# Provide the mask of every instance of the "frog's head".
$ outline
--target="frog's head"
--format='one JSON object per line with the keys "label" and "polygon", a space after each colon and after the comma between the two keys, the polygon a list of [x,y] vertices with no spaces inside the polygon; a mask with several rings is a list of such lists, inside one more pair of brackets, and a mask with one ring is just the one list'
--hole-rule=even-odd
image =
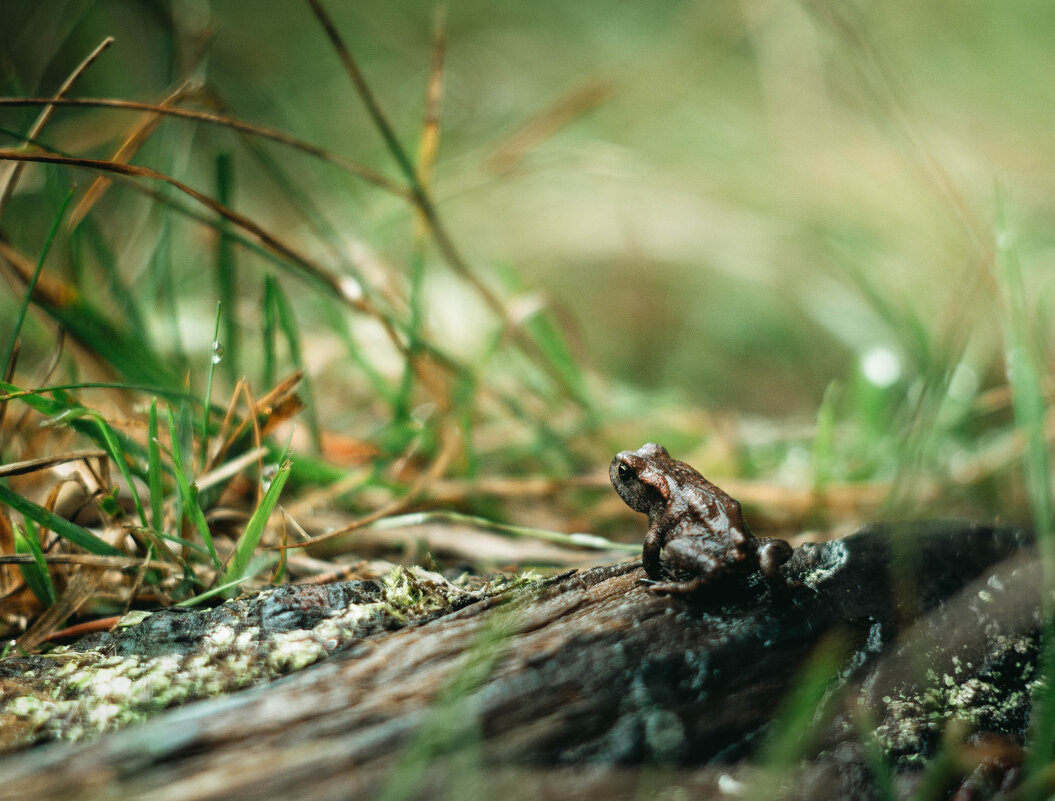
{"label": "frog's head", "polygon": [[671,492],[668,480],[669,468],[672,460],[665,448],[655,443],[648,443],[636,451],[624,451],[617,454],[611,463],[609,473],[611,482],[616,491],[626,504],[636,511],[649,515],[650,520],[666,509],[671,497]]}

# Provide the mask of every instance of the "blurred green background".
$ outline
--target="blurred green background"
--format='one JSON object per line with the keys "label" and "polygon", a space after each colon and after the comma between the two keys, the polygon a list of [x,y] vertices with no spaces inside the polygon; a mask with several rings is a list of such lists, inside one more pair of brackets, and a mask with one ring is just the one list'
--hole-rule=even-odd
{"label": "blurred green background", "polygon": [[[600,412],[610,442],[626,448],[663,433],[694,443],[714,423],[698,416],[704,410],[737,420],[738,472],[804,482],[914,474],[968,479],[949,507],[971,502],[993,513],[1016,506],[1015,437],[1002,357],[1010,329],[1020,324],[1046,375],[1051,341],[1050,265],[1055,215],[1055,12],[1037,0],[934,2],[600,2],[448,2],[440,148],[430,190],[466,260],[513,306],[542,302],[563,331]],[[396,167],[306,2],[26,2],[7,0],[0,32],[0,79],[8,95],[48,95],[106,34],[117,40],[72,93],[157,102],[184,77],[204,82],[230,116],[274,127],[398,178]],[[124,276],[156,307],[175,310],[149,322],[161,347],[193,352],[209,345],[215,305],[212,232],[184,219],[172,222],[173,287],[161,286],[147,269],[157,244],[157,208],[128,193],[111,192],[94,213]],[[432,2],[330,2],[327,7],[407,149],[417,152],[436,16]],[[413,211],[407,203],[304,155],[264,144],[337,233],[344,253],[381,283],[406,281],[414,258]],[[169,119],[134,158],[213,195],[215,153],[233,151],[233,207],[308,253],[321,252],[291,199],[225,129]],[[479,360],[496,327],[477,295],[430,250],[424,282],[430,337],[469,362]],[[325,428],[362,427],[369,398],[343,373],[347,360],[308,296],[295,296]],[[107,109],[60,109],[44,138],[67,152],[109,157],[134,116]],[[29,171],[0,225],[7,238],[36,255],[55,211],[56,170]],[[1002,246],[1022,268],[1024,305],[1016,315],[1009,311],[995,233],[1000,212],[1007,222]],[[259,276],[245,266],[240,324],[250,341],[259,326]],[[4,129],[26,131],[37,109],[0,108]],[[5,317],[21,296],[14,283],[0,304]],[[50,346],[39,325],[40,343],[26,351],[42,359]],[[371,341],[369,326],[358,328],[361,346]]]}

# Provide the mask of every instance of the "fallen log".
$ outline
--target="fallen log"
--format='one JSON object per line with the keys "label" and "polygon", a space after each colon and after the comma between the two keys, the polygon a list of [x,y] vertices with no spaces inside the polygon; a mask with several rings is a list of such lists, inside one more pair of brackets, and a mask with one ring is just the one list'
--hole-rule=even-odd
{"label": "fallen log", "polygon": [[[870,527],[841,540],[800,546],[782,570],[790,585],[784,590],[758,577],[688,600],[651,593],[637,562],[594,568],[495,594],[479,593],[394,631],[383,625],[342,645],[334,655],[300,672],[224,697],[195,702],[87,742],[46,744],[0,759],[0,798],[180,799],[184,801],[276,797],[303,799],[481,797],[637,797],[640,782],[679,785],[697,793],[731,788],[768,776],[777,791],[810,798],[871,797],[876,779],[854,709],[865,702],[891,775],[907,789],[942,745],[943,721],[968,720],[981,732],[987,724],[1017,748],[1023,743],[1036,655],[1039,578],[1027,531],[949,521]],[[774,778],[757,756],[782,719],[781,706],[817,662],[811,655],[834,642],[841,657],[827,683],[828,710],[803,742],[795,768]],[[953,697],[955,688],[986,686],[973,708],[964,695],[944,708],[935,707],[934,684]],[[947,780],[960,783],[971,771],[958,767]]]}

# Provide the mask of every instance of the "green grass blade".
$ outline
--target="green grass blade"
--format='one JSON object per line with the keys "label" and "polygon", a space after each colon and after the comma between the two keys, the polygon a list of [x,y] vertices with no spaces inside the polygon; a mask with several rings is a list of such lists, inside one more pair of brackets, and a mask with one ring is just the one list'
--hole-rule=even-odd
{"label": "green grass blade", "polygon": [[221,583],[237,582],[243,578],[251,558],[257,547],[271,513],[288,478],[292,467],[291,461],[287,457],[271,482],[261,502],[251,517],[236,546],[234,555],[221,578]]}
{"label": "green grass blade", "polygon": [[305,368],[302,353],[299,329],[294,316],[291,304],[279,284],[274,282],[272,296],[277,314],[278,321],[288,345],[292,362],[296,368],[303,371],[303,377],[300,387],[305,405],[305,414],[316,453],[321,453],[321,431],[315,410],[313,386],[308,372]]}
{"label": "green grass blade", "polygon": [[[161,336],[169,343],[169,352],[178,372],[182,373],[186,371],[188,362],[179,325],[179,312],[177,306],[177,293],[172,262],[172,229],[171,214],[162,209],[157,242],[150,261],[150,275],[154,284],[154,293],[158,298],[158,313],[164,324],[164,332]],[[163,189],[160,199],[169,201]]]}
{"label": "green grass blade", "polygon": [[349,327],[347,316],[342,308],[330,301],[322,300],[321,312],[324,318],[324,322],[335,332],[344,344],[351,361],[361,369],[367,378],[374,393],[390,406],[395,406],[398,402],[398,395],[389,385],[386,379],[368,360],[355,340]]}
{"label": "green grass blade", "polygon": [[272,388],[276,382],[276,344],[278,325],[275,296],[276,290],[276,280],[272,274],[268,274],[265,278],[264,287],[263,310],[263,349],[264,353],[263,376],[263,386]]}
{"label": "green grass blade", "polygon": [[870,770],[878,801],[895,801],[898,797],[891,767],[879,741],[877,731],[878,723],[870,712],[862,706],[855,711],[854,721],[859,740],[863,749],[865,761]]}
{"label": "green grass blade", "polygon": [[15,528],[14,534],[15,550],[16,554],[31,554],[34,560],[33,564],[25,564],[19,565],[20,572],[30,589],[45,607],[51,607],[57,599],[57,594],[45,561],[39,538],[39,533],[32,521],[27,518],[24,531],[21,526]]}
{"label": "green grass blade", "polygon": [[[1052,543],[1055,506],[1050,489],[1050,461],[1045,438],[1044,426],[1047,407],[1043,385],[1044,371],[1028,326],[1030,312],[1027,306],[1027,296],[1016,246],[1001,212],[996,237],[998,244],[998,260],[1007,310],[1004,321],[1008,380],[1011,387],[1016,424],[1025,439],[1024,472],[1038,540],[1046,557],[1055,557],[1055,548]],[[1055,575],[1047,574],[1048,585],[1055,583]],[[1045,568],[1055,567],[1055,562],[1049,562]]]}
{"label": "green grass blade", "polygon": [[582,370],[566,341],[560,326],[554,322],[547,310],[541,309],[524,322],[524,330],[535,343],[543,357],[549,364],[553,373],[558,376],[570,393],[572,399],[588,410],[592,404],[582,374]]}
{"label": "green grass blade", "polygon": [[112,315],[95,306],[71,288],[58,302],[38,302],[38,306],[63,326],[71,336],[109,364],[131,383],[152,385],[168,389],[180,386],[178,374],[171,368],[165,359],[153,351],[138,333],[119,328],[111,322]]}
{"label": "green grass blade", "polygon": [[1053,528],[1053,504],[1050,487],[1050,463],[1045,434],[1045,419],[1047,411],[1042,364],[1028,326],[1030,314],[1018,251],[1001,202],[998,206],[995,239],[997,243],[997,261],[1005,304],[1003,320],[1007,373],[1010,386],[1016,427],[1024,442],[1023,467],[1026,488],[1030,503],[1043,576],[1040,674],[1037,693],[1031,714],[1027,754],[1023,770],[1027,778],[1039,775],[1052,760],[1055,736],[1055,602],[1052,598],[1052,589],[1055,585],[1055,532]]}
{"label": "green grass blade", "polygon": [[[81,221],[71,233],[69,239],[71,258],[77,266],[79,274],[75,280],[78,286],[91,286],[94,282],[102,285],[101,295],[112,301],[116,310],[115,316],[122,320],[127,330],[134,332],[140,337],[147,348],[153,350],[155,346],[151,340],[149,328],[143,316],[143,297],[138,283],[129,284],[122,276],[119,266],[120,260],[115,254],[106,234],[90,216]],[[82,252],[87,244],[95,255],[95,262],[103,275],[103,280],[86,277],[85,270],[79,266],[83,259]],[[154,309],[148,305],[148,313]]]}
{"label": "green grass blade", "polygon": [[833,477],[833,465],[835,450],[836,407],[841,393],[841,388],[837,382],[831,381],[825,390],[817,415],[817,424],[812,453],[813,479],[813,491],[819,493],[823,492]]}
{"label": "green grass blade", "polygon": [[236,587],[241,583],[241,579],[234,581],[226,582],[211,588],[204,592],[176,603],[175,606],[182,607],[193,607],[210,598],[223,595],[226,591]]}
{"label": "green grass blade", "polygon": [[15,320],[15,324],[5,351],[4,359],[0,365],[0,376],[7,376],[16,343],[36,285],[62,219],[74,194],[74,190],[70,188],[53,221],[46,238],[45,243],[30,280]]}
{"label": "green grass blade", "polygon": [[0,503],[7,505],[27,518],[32,520],[45,529],[53,531],[62,538],[94,554],[114,556],[126,556],[124,552],[108,544],[86,529],[63,518],[15,492],[5,485],[0,484]]}
{"label": "green grass blade", "polygon": [[[106,421],[98,411],[77,405],[68,406],[60,414],[62,420],[91,438],[94,442],[105,450],[122,475],[126,482],[142,526],[147,527],[146,515],[133,478],[130,463],[143,456],[141,447],[128,438],[120,436]],[[79,422],[88,424],[87,427],[75,425]],[[133,451],[129,457],[129,450]]]}
{"label": "green grass blade", "polygon": [[640,544],[616,542],[600,536],[584,532],[566,533],[532,527],[520,526],[498,522],[484,517],[451,511],[437,510],[433,511],[414,512],[386,517],[369,524],[370,530],[400,529],[413,526],[434,524],[449,525],[461,525],[492,532],[513,538],[535,539],[559,544],[566,547],[637,553],[641,550]]}
{"label": "green grass blade", "polygon": [[83,408],[77,403],[63,390],[55,390],[56,398],[49,398],[42,395],[36,390],[31,391],[25,390],[16,385],[0,381],[0,386],[8,396],[14,396],[23,401],[34,410],[47,417],[57,417],[67,413],[74,408]]}
{"label": "green grass blade", "polygon": [[833,704],[825,702],[829,690],[837,679],[848,652],[848,642],[836,632],[822,639],[800,672],[799,678],[791,686],[758,754],[758,764],[762,771],[748,798],[767,799],[775,797],[781,781],[792,771],[815,738],[821,727],[822,720],[831,712]]}
{"label": "green grass blade", "polygon": [[409,416],[415,382],[414,359],[421,351],[425,317],[424,288],[426,257],[426,240],[419,236],[416,241],[411,264],[409,294],[409,319],[407,329],[407,344],[409,356],[404,362],[402,378],[397,397],[394,405],[393,416],[397,425],[403,424]]}
{"label": "green grass blade", "polygon": [[8,399],[37,397],[43,398],[46,403],[56,403],[56,401],[47,399],[47,394],[57,394],[68,407],[81,406],[68,394],[70,390],[90,389],[108,389],[139,393],[154,394],[160,398],[183,402],[196,400],[193,396],[185,392],[163,388],[151,385],[136,385],[125,382],[108,382],[83,381],[65,384],[50,384],[32,389],[23,389],[11,384],[0,383],[0,388],[8,387]]}
{"label": "green grass blade", "polygon": [[88,414],[94,421],[100,433],[101,442],[125,480],[141,523],[144,528],[148,527],[147,518],[127,460],[119,443],[115,432],[97,411],[89,410]]}
{"label": "green grass blade", "polygon": [[182,512],[195,526],[207,548],[214,566],[218,571],[221,567],[221,562],[217,554],[208,525],[198,499],[198,490],[189,479],[183,464],[183,459],[180,453],[179,435],[174,415],[169,408],[168,415],[169,429],[172,446],[170,454],[182,504]]}
{"label": "green grass blade", "polygon": [[163,495],[162,472],[158,434],[157,398],[153,398],[151,403],[148,426],[148,484],[150,496],[151,514],[151,522],[154,530],[160,532],[163,526],[163,509],[164,499]]}
{"label": "green grass blade", "polygon": [[[489,677],[508,648],[510,635],[515,631],[520,618],[522,595],[496,612],[480,630],[458,669],[448,680],[427,710],[422,723],[402,748],[377,797],[381,801],[404,801],[422,796],[422,790],[430,765],[441,763],[448,767],[460,763],[465,775],[479,772],[483,756],[479,748],[483,735],[479,718],[470,712],[471,696]],[[452,797],[462,797],[457,792]]]}
{"label": "green grass blade", "polygon": [[172,543],[178,546],[182,549],[192,550],[205,557],[211,557],[207,548],[177,535],[170,534],[159,530],[156,535],[159,539]]}

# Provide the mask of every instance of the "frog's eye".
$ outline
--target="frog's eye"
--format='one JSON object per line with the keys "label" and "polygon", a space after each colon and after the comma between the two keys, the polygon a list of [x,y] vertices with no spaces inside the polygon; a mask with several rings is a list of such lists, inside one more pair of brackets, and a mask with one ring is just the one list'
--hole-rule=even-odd
{"label": "frog's eye", "polygon": [[629,481],[634,475],[633,471],[627,463],[624,462],[619,464],[617,471],[618,477],[623,481]]}

